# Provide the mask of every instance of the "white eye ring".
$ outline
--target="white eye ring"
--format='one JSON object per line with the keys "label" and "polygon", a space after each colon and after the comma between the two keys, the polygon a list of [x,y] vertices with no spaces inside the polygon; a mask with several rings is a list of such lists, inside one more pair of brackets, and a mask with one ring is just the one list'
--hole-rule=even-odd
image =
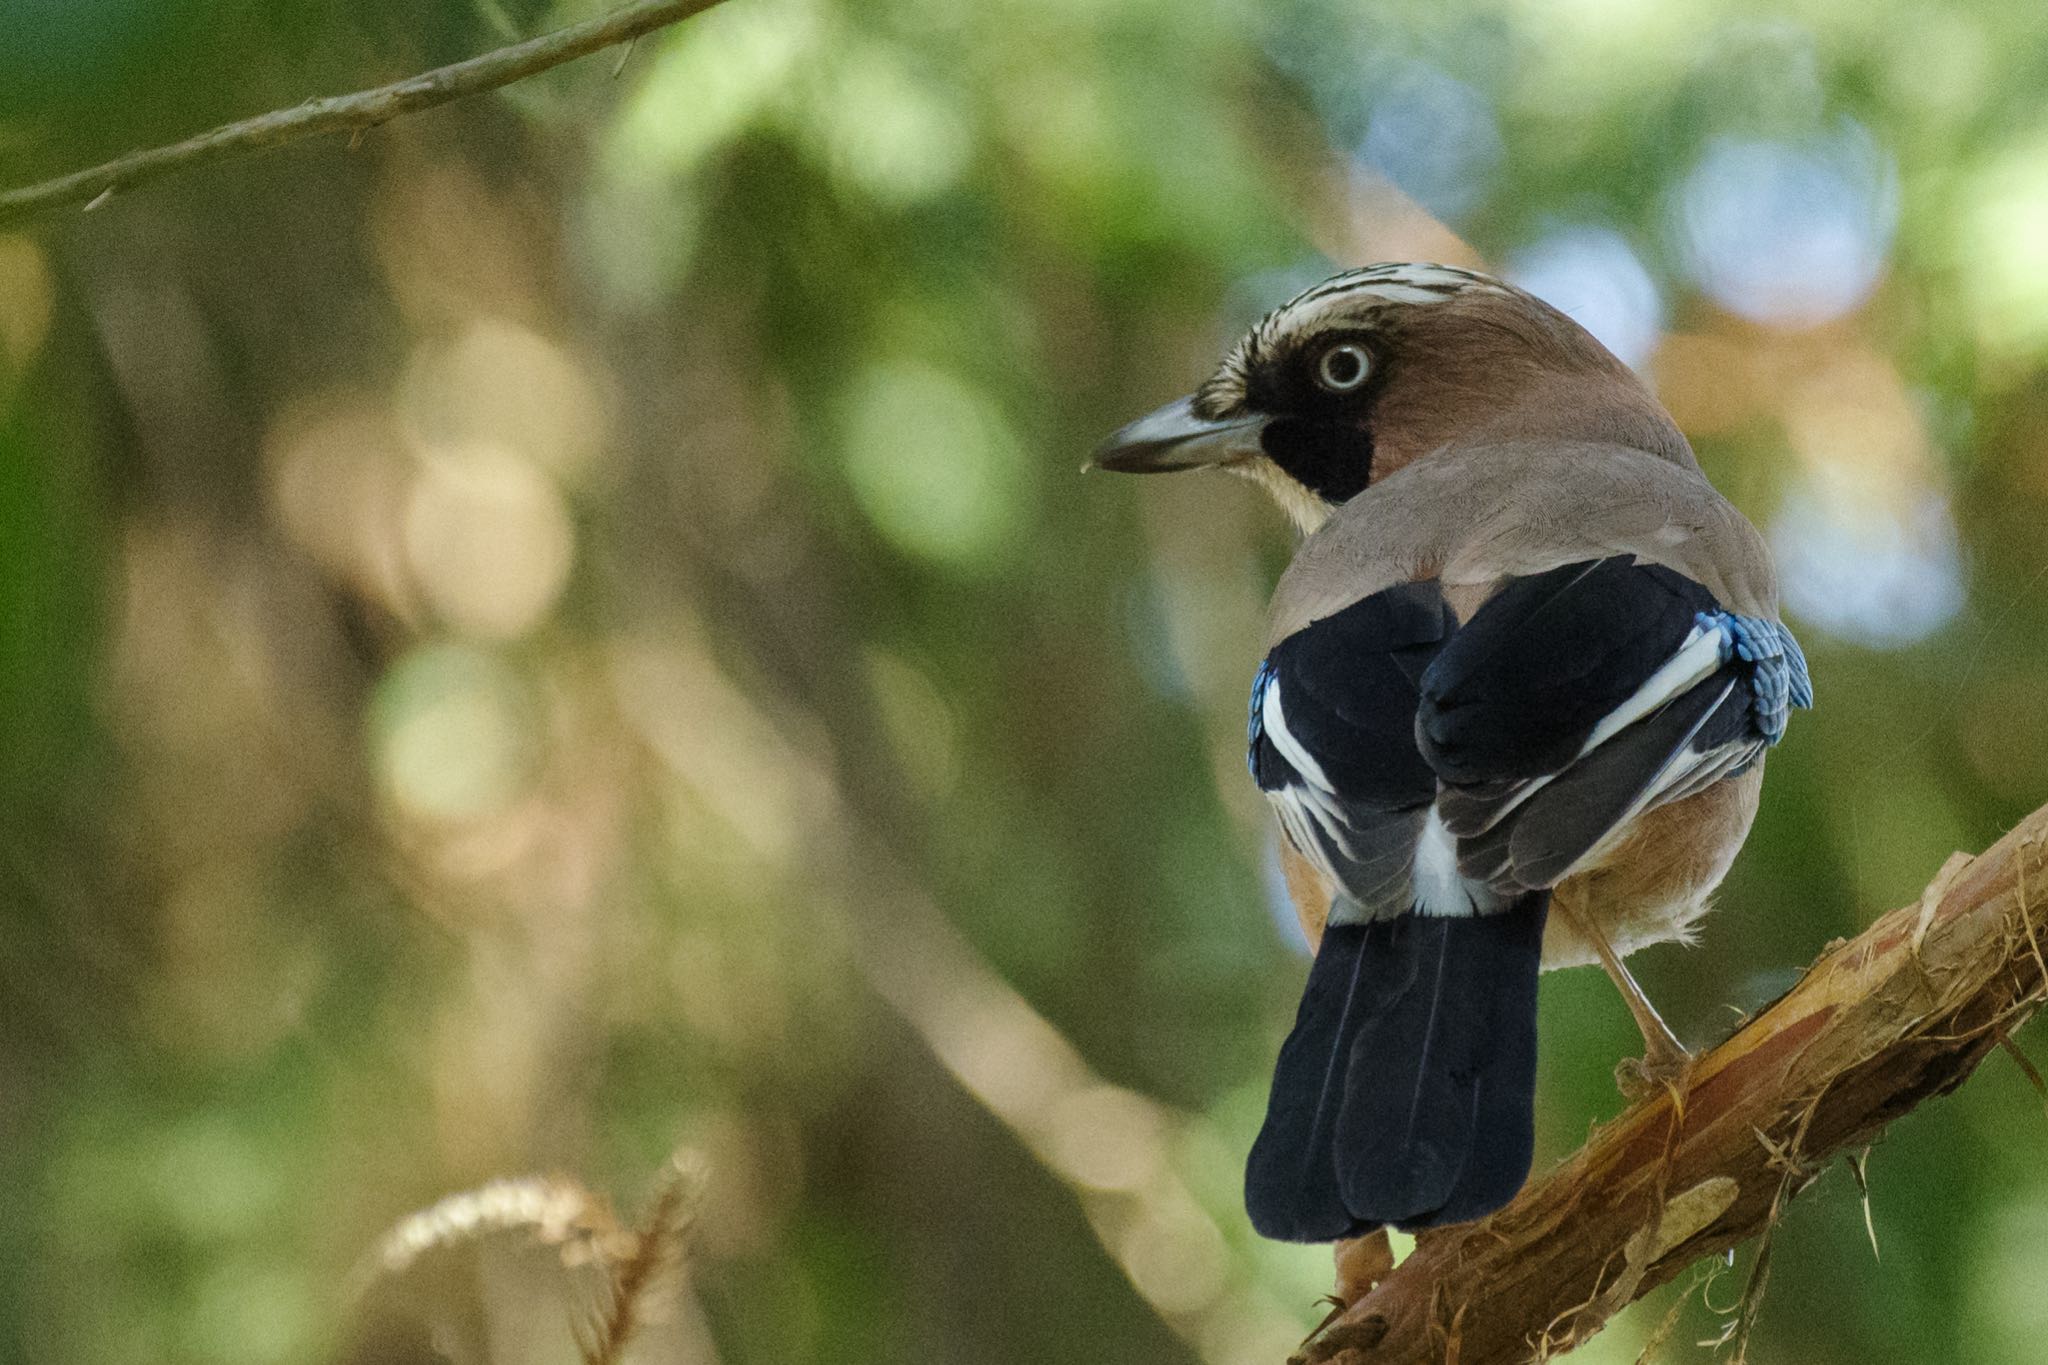
{"label": "white eye ring", "polygon": [[1316,367],[1316,381],[1325,390],[1334,393],[1347,393],[1357,390],[1371,374],[1371,357],[1364,347],[1348,342],[1331,346],[1321,354]]}

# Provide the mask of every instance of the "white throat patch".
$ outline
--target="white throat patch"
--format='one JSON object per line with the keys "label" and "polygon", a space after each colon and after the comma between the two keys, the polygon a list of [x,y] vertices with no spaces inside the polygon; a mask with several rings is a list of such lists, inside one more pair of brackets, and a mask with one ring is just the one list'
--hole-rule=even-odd
{"label": "white throat patch", "polygon": [[1333,509],[1329,504],[1283,470],[1271,459],[1262,455],[1228,465],[1230,470],[1261,485],[1305,536],[1312,534],[1324,524]]}

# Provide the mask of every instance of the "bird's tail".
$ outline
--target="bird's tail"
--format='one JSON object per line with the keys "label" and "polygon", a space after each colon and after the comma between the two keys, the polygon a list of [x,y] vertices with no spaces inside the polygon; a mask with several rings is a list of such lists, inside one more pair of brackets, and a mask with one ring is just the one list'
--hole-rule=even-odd
{"label": "bird's tail", "polygon": [[1479,1218],[1510,1202],[1525,1180],[1532,1156],[1537,980],[1549,891],[1534,891],[1501,912],[1481,916],[1433,917],[1412,913],[1376,923],[1331,925],[1321,942],[1293,1029],[1279,1056],[1265,1123],[1248,1160],[1245,1201],[1253,1225],[1264,1236],[1291,1241],[1326,1241],[1355,1236],[1385,1223],[1409,1230]]}

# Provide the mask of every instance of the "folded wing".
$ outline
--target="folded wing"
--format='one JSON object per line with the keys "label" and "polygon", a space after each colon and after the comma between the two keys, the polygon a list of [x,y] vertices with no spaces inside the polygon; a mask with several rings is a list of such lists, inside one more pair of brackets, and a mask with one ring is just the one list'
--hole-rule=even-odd
{"label": "folded wing", "polygon": [[1526,1174],[1533,1131],[1535,988],[1549,888],[1600,853],[1646,809],[1696,793],[1752,764],[1782,731],[1788,706],[1811,704],[1803,657],[1781,624],[1725,612],[1704,587],[1669,569],[1623,556],[1574,563],[1506,582],[1461,626],[1434,581],[1403,585],[1364,599],[1285,638],[1269,654],[1253,687],[1249,762],[1290,840],[1338,889],[1324,945],[1276,1072],[1267,1120],[1247,1171],[1247,1205],[1267,1235],[1319,1241],[1387,1223],[1410,1228],[1478,1217],[1510,1199]]}

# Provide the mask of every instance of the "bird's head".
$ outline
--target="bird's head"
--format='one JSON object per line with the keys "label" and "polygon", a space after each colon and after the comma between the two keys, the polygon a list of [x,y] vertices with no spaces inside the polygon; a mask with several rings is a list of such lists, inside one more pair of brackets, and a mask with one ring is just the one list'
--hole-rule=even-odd
{"label": "bird's head", "polygon": [[1624,442],[1690,465],[1692,452],[1640,380],[1577,323],[1531,295],[1478,272],[1434,264],[1380,264],[1339,274],[1285,302],[1252,328],[1197,391],[1121,428],[1096,451],[1094,465],[1109,470],[1147,473],[1222,467],[1260,482],[1304,531],[1313,531],[1336,507],[1415,460],[1475,436],[1597,439]]}

